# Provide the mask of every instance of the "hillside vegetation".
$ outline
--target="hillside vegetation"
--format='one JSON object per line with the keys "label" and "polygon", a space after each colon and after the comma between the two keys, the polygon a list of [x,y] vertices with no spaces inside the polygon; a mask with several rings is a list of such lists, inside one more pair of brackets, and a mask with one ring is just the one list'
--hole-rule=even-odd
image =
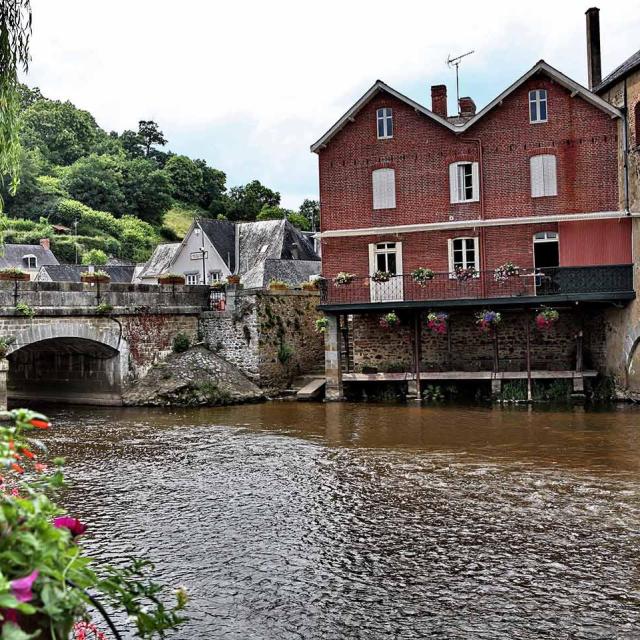
{"label": "hillside vegetation", "polygon": [[162,150],[168,143],[156,122],[140,120],[137,131],[107,132],[99,127],[93,116],[70,103],[46,99],[38,90],[22,86],[21,91],[20,137],[22,146],[20,186],[13,196],[4,188],[5,213],[3,221],[5,241],[12,243],[37,243],[40,238],[50,238],[53,251],[63,261],[73,262],[78,243],[80,254],[97,248],[112,256],[135,261],[145,261],[158,242],[181,240],[195,216],[244,221],[287,217],[300,228],[307,229],[318,220],[318,202],[307,199],[297,213],[280,207],[280,194],[256,181],[227,189],[225,173],[201,160]]}

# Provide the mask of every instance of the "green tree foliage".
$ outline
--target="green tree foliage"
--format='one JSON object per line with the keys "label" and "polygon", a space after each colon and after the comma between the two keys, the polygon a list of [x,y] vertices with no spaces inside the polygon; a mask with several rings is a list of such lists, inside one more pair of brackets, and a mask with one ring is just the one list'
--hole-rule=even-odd
{"label": "green tree foliage", "polygon": [[119,138],[120,143],[127,156],[131,158],[138,158],[144,156],[144,147],[140,136],[135,132],[131,130],[125,130]]}
{"label": "green tree foliage", "polygon": [[162,146],[166,145],[167,141],[164,136],[157,123],[151,120],[147,121],[141,119],[139,122],[138,135],[146,156],[149,157],[153,146],[158,145]]}
{"label": "green tree foliage", "polygon": [[197,159],[193,162],[202,170],[202,190],[198,204],[202,207],[209,210],[213,213],[220,213],[224,211],[224,196],[226,189],[226,174],[222,171],[208,166],[205,160]]}
{"label": "green tree foliage", "polygon": [[320,208],[318,200],[305,199],[299,208],[299,214],[303,216],[308,222],[309,227],[305,230],[315,230],[319,227],[320,215]]}
{"label": "green tree foliage", "polygon": [[264,207],[278,207],[280,203],[280,193],[273,191],[261,184],[257,179],[245,185],[231,188],[229,194],[227,201],[227,216],[229,220],[250,221],[254,220]]}
{"label": "green tree foliage", "polygon": [[108,261],[108,257],[106,253],[102,250],[98,249],[91,249],[91,250],[84,252],[82,256],[82,265],[93,265],[95,266],[100,265],[106,265]]}
{"label": "green tree foliage", "polygon": [[[18,70],[28,71],[29,45],[32,21],[30,0],[13,0],[9,2],[3,2],[0,6],[0,181],[8,176],[10,193],[14,194],[18,188],[21,157],[18,118],[20,106],[20,98],[18,78]],[[0,200],[0,212],[4,203]]]}
{"label": "green tree foliage", "polygon": [[309,220],[303,215],[297,212],[292,212],[288,217],[289,222],[294,226],[303,231],[311,231],[311,226]]}
{"label": "green tree foliage", "polygon": [[123,162],[122,174],[123,178],[122,186],[126,202],[126,210],[144,220],[157,225],[162,225],[162,216],[170,207],[172,203],[172,184],[167,172],[157,168],[156,164],[143,158]]}
{"label": "green tree foliage", "polygon": [[264,206],[261,210],[257,215],[255,219],[258,221],[263,221],[281,219],[287,218],[293,212],[289,210],[276,206]]}
{"label": "green tree foliage", "polygon": [[203,189],[203,173],[201,167],[188,157],[180,155],[177,155],[170,158],[165,164],[164,169],[167,173],[171,181],[173,189],[172,194],[174,198],[189,203],[197,203],[202,195]]}
{"label": "green tree foliage", "polygon": [[29,148],[39,148],[48,162],[57,165],[70,165],[80,158],[90,154],[98,141],[107,135],[99,129],[92,115],[85,111],[76,108],[72,103],[48,100],[38,100],[23,112],[21,137],[24,145]]}

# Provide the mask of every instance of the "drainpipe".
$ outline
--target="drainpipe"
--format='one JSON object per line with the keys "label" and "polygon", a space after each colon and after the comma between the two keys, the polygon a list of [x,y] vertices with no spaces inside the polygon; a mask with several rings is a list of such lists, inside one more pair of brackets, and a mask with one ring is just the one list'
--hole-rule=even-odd
{"label": "drainpipe", "polygon": [[624,209],[626,215],[630,215],[629,204],[629,173],[628,158],[629,152],[628,137],[628,106],[627,83],[627,77],[624,80],[623,117],[623,179],[624,201]]}
{"label": "drainpipe", "polygon": [[[484,220],[485,217],[483,175],[483,149],[481,139],[471,138],[461,139],[462,142],[468,142],[478,144],[479,184],[480,218],[480,220]],[[480,227],[479,231],[481,259],[480,265],[481,277],[481,294],[484,298],[486,295],[486,286],[484,274],[485,258],[485,253],[486,245],[484,227]]]}

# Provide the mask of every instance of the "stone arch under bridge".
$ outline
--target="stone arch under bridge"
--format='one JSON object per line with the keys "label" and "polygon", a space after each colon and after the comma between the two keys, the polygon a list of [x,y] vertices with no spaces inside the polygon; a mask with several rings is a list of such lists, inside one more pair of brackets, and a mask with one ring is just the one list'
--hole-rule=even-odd
{"label": "stone arch under bridge", "polygon": [[8,351],[7,395],[12,404],[33,401],[48,401],[96,404],[120,404],[123,383],[128,375],[129,361],[129,345],[124,335],[121,322],[111,317],[37,318],[30,319],[13,318],[3,321],[2,331],[13,336],[14,340]]}

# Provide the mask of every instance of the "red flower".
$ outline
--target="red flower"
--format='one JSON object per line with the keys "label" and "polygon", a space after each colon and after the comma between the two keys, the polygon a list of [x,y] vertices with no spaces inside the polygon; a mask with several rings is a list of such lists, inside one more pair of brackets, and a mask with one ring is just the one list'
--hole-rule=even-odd
{"label": "red flower", "polygon": [[41,429],[48,429],[50,426],[50,422],[47,420],[35,418],[34,418],[28,422],[34,427]]}
{"label": "red flower", "polygon": [[34,453],[29,450],[25,448],[22,448],[21,451],[23,455],[30,459],[34,459],[36,457]]}
{"label": "red flower", "polygon": [[39,463],[35,463],[35,468],[36,472],[42,472],[46,471],[47,468],[45,464]]}
{"label": "red flower", "polygon": [[13,463],[10,465],[13,470],[20,474],[24,473],[24,468],[20,466],[20,465],[16,463]]}

